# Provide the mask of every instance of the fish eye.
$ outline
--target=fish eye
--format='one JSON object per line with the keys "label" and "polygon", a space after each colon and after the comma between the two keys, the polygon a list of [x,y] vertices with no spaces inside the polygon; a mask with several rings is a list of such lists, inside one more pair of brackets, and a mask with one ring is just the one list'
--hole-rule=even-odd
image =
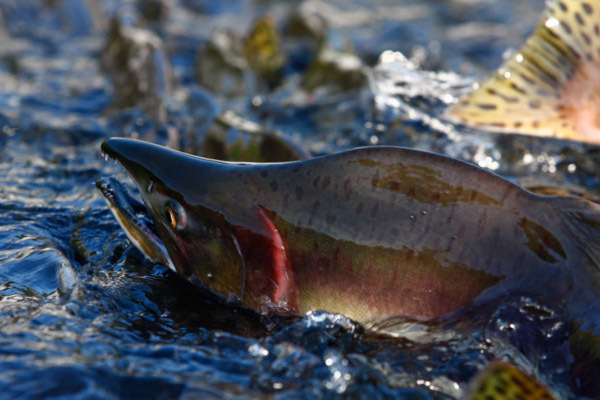
{"label": "fish eye", "polygon": [[186,225],[187,220],[185,210],[181,204],[175,200],[171,200],[166,204],[164,208],[166,220],[171,227],[175,229],[183,229]]}

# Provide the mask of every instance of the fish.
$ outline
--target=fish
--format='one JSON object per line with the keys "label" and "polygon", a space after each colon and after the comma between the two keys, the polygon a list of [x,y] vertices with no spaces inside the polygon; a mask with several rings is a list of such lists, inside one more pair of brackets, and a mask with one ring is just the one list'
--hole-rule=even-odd
{"label": "fish", "polygon": [[497,362],[489,365],[476,379],[472,385],[468,400],[517,400],[521,399],[538,400],[553,400],[559,398],[554,395],[534,377],[525,373],[516,367],[510,364],[502,362]]}
{"label": "fish", "polygon": [[101,144],[102,153],[121,164],[138,187],[143,204],[131,198],[115,179],[103,178],[96,184],[124,231],[148,258],[164,265],[205,288],[260,312],[285,312],[302,315],[314,309],[343,314],[369,328],[399,316],[424,321],[440,320],[468,307],[511,295],[526,295],[563,312],[593,335],[600,334],[600,205],[577,197],[538,196],[499,176],[471,164],[429,152],[386,146],[359,148],[302,161],[275,163],[232,163],[198,157],[142,141],[112,137]]}
{"label": "fish", "polygon": [[512,54],[487,80],[475,85],[475,90],[463,96],[445,110],[444,115],[450,121],[479,129],[503,133],[511,133],[558,138],[600,145],[600,0],[550,0],[541,20],[530,37],[521,48]]}

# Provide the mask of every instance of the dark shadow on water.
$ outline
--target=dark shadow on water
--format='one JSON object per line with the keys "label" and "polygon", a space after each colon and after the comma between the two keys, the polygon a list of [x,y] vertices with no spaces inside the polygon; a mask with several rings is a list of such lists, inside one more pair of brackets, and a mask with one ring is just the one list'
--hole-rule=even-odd
{"label": "dark shadow on water", "polygon": [[[235,302],[229,302],[205,289],[195,284],[190,282],[161,266],[157,266],[151,271],[147,271],[158,278],[150,283],[151,293],[146,293],[147,297],[164,316],[168,316],[173,333],[174,338],[187,332],[196,332],[202,330],[218,330],[245,337],[260,337],[270,334],[268,326],[270,322],[258,313]],[[139,330],[148,334],[157,333],[164,338],[166,333],[161,325],[152,323],[145,319],[140,319],[133,321]],[[144,271],[145,266],[131,266],[137,271]]]}

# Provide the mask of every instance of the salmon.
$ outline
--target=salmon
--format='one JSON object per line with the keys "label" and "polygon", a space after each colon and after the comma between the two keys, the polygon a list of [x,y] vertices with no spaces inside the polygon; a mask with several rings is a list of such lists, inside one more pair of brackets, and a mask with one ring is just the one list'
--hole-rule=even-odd
{"label": "salmon", "polygon": [[[152,144],[129,139],[107,139],[102,146],[103,153],[122,164],[139,187],[144,205],[127,206],[132,200],[115,188],[117,182],[104,180],[98,183],[114,214],[137,246],[148,256],[221,295],[238,300],[250,308],[284,310],[301,315],[313,309],[341,313],[367,326],[399,315],[428,321],[446,316],[469,305],[497,299],[508,294],[524,294],[566,312],[584,328],[597,332],[600,303],[600,206],[581,198],[538,196],[484,169],[440,155],[395,147],[362,148],[303,161],[261,164],[228,163],[192,156]],[[146,222],[135,219],[139,212],[126,213],[127,208],[145,209],[149,217]]]}

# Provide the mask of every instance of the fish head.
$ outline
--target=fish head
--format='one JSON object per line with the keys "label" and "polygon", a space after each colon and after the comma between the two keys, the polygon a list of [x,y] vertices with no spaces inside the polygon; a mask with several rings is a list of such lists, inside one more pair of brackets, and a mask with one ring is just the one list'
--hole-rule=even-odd
{"label": "fish head", "polygon": [[218,189],[219,185],[215,172],[227,168],[226,164],[181,153],[148,143],[129,139],[110,138],[103,142],[102,150],[106,157],[114,159],[124,167],[138,187],[144,205],[136,204],[115,179],[101,179],[97,185],[117,220],[135,245],[152,261],[163,264],[184,276],[196,281],[205,287],[228,298],[242,299],[245,286],[245,265],[232,225],[227,221],[218,190],[206,190],[211,187]]}

